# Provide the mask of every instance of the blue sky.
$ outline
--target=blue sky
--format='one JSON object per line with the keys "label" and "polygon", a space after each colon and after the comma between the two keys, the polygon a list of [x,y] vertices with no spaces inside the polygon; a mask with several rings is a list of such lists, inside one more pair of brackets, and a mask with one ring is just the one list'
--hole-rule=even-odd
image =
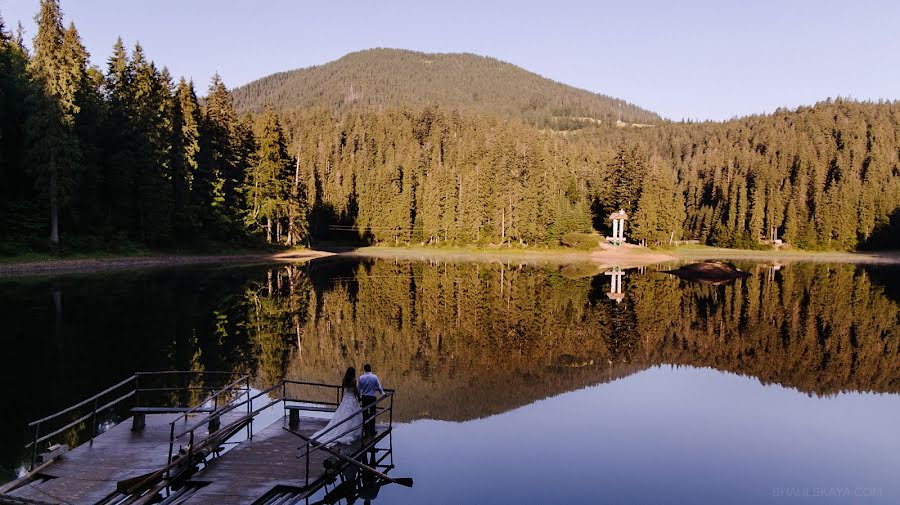
{"label": "blue sky", "polygon": [[[375,47],[394,47],[433,52],[470,52],[500,58],[558,81],[628,100],[670,118],[721,119],[814,103],[832,95],[874,100],[900,98],[900,2],[809,0],[703,1],[695,0],[590,2],[558,1],[551,2],[459,0],[430,3],[422,1],[334,2],[307,0],[236,1],[224,0],[61,0],[65,16],[76,23],[94,63],[103,68],[116,37],[121,35],[129,47],[139,40],[152,60],[169,67],[173,74],[192,77],[202,95],[212,74],[218,71],[229,86],[242,84],[273,72],[325,63],[352,51]],[[0,0],[0,11],[9,28],[21,19],[30,40],[34,33],[33,19],[39,0]]]}

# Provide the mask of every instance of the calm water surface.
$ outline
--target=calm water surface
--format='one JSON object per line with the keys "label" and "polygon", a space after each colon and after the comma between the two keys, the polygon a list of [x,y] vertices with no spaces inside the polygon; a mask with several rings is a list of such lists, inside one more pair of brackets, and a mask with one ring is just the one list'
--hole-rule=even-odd
{"label": "calm water surface", "polygon": [[900,268],[825,264],[737,264],[752,276],[720,286],[689,283],[652,268],[624,270],[620,293],[611,292],[613,276],[586,265],[555,266],[329,259],[301,265],[191,268],[43,278],[0,279],[0,314],[3,322],[0,376],[8,386],[0,427],[0,481],[9,480],[23,465],[27,422],[79,400],[139,370],[185,369],[247,371],[261,389],[283,376],[337,382],[344,367],[371,362],[387,386],[396,388],[394,448],[395,475],[415,477],[415,488],[383,487],[375,504],[534,503],[900,503],[900,339]]}

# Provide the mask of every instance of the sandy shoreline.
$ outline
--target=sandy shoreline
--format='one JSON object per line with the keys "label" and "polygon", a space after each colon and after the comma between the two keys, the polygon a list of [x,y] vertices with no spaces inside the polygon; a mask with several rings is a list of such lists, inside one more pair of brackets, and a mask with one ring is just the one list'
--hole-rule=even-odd
{"label": "sandy shoreline", "polygon": [[302,250],[277,253],[256,253],[225,255],[170,255],[46,260],[0,263],[0,277],[27,275],[49,275],[209,264],[242,264],[299,261],[331,256],[426,261],[491,262],[566,265],[578,264],[590,265],[597,269],[614,267],[629,268],[674,261],[743,260],[786,263],[793,262],[823,262],[879,264],[900,264],[900,251],[864,253],[830,252],[729,250],[712,248],[680,249],[665,252],[629,245],[619,247],[605,246],[601,249],[592,251],[549,249],[494,249],[373,246],[334,251]]}
{"label": "sandy shoreline", "polygon": [[19,275],[51,275],[69,273],[88,273],[104,271],[209,264],[266,263],[276,261],[294,261],[305,260],[332,255],[333,253],[321,251],[292,251],[281,253],[266,253],[227,255],[176,255],[99,258],[46,260],[6,263],[0,263],[0,277]]}

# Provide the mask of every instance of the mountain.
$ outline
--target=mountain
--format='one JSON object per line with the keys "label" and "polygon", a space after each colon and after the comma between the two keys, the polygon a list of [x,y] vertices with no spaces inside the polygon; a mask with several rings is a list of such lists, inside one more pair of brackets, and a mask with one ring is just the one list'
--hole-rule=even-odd
{"label": "mountain", "polygon": [[449,53],[425,53],[394,49],[372,49],[349,54],[335,61],[321,65],[273,74],[237,88],[232,92],[238,111],[260,112],[266,103],[279,110],[321,106],[345,109],[360,106],[365,108],[404,105],[419,107],[438,103],[446,107],[479,113],[518,118],[539,126],[560,129],[572,129],[584,124],[621,122],[642,124],[662,122],[661,116],[622,100],[576,88],[548,79],[511,64],[492,58],[471,54]]}

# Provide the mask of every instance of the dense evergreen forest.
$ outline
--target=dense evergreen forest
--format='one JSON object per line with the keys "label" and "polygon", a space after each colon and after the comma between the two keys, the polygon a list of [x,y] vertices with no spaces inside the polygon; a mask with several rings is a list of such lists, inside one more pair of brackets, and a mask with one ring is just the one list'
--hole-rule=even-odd
{"label": "dense evergreen forest", "polygon": [[682,235],[705,243],[735,247],[754,247],[766,240],[782,239],[792,245],[809,249],[900,248],[900,102],[856,102],[837,99],[791,111],[782,109],[771,115],[749,117],[724,123],[668,124],[654,128],[619,130],[611,134],[597,135],[595,141],[609,149],[619,145],[638,145],[664,160],[667,176],[653,180],[650,170],[633,209],[640,213],[642,204],[654,214],[660,190],[667,195],[673,183],[686,211],[679,227]]}
{"label": "dense evergreen forest", "polygon": [[550,80],[511,64],[492,58],[470,54],[436,54],[394,49],[373,49],[353,53],[323,65],[273,74],[235,89],[233,94],[239,111],[262,112],[266,103],[280,110],[302,109],[317,106],[325,106],[343,111],[355,109],[388,108],[402,106],[421,108],[437,103],[451,109],[486,114],[506,118],[518,118],[540,127],[567,129],[595,123],[614,124],[619,120],[626,123],[653,124],[663,121],[658,115],[622,100],[576,88]]}
{"label": "dense evergreen forest", "polygon": [[20,29],[14,37],[0,25],[0,104],[0,237],[0,255],[32,250],[117,250],[139,245],[154,247],[199,246],[206,244],[245,244],[271,224],[271,206],[260,201],[258,180],[264,171],[280,171],[288,165],[280,129],[271,115],[238,118],[230,93],[218,77],[213,78],[202,105],[191,82],[181,79],[176,83],[167,70],[148,61],[139,43],[129,52],[120,39],[114,45],[104,71],[90,65],[74,23],[65,28],[58,0],[43,0],[32,50],[27,49]]}
{"label": "dense evergreen forest", "polygon": [[[91,65],[74,24],[65,25],[58,0],[42,0],[32,47],[28,49],[21,30],[0,29],[0,256],[35,251],[117,251],[136,247],[209,249],[269,242],[288,246],[335,239],[391,244],[547,246],[584,244],[589,232],[609,233],[608,213],[621,207],[630,214],[628,238],[662,245],[686,239],[727,247],[764,247],[778,240],[807,249],[900,248],[900,104],[831,100],[809,107],[717,123],[670,123],[625,103],[558,84],[496,60],[468,55],[428,55],[406,51],[380,50],[355,53],[328,65],[273,76],[231,92],[216,76],[202,99],[192,84],[147,60],[139,43],[129,50],[117,40],[103,70]],[[613,115],[651,126],[615,125]],[[383,76],[409,81],[403,87]]]}

